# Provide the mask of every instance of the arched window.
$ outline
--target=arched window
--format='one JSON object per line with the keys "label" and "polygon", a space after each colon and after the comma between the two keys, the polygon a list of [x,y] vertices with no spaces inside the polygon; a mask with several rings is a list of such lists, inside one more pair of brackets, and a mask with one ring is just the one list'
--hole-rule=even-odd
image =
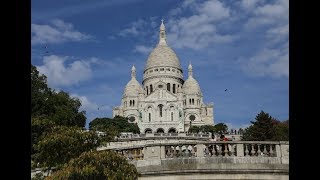
{"label": "arched window", "polygon": [[160,115],[159,113],[160,117],[162,117],[162,111],[163,105],[161,104],[158,105],[159,109],[159,111]]}
{"label": "arched window", "polygon": [[167,89],[170,93],[170,83],[167,83]]}
{"label": "arched window", "polygon": [[171,121],[173,121],[173,112],[171,112]]}
{"label": "arched window", "polygon": [[146,129],[145,130],[145,134],[148,133],[152,133],[152,129],[148,128]]}
{"label": "arched window", "polygon": [[176,93],[176,84],[173,84],[173,91],[171,92]]}
{"label": "arched window", "polygon": [[133,106],[135,106],[135,101],[133,99]]}
{"label": "arched window", "polygon": [[196,118],[194,115],[190,115],[189,118],[190,121],[194,121]]}
{"label": "arched window", "polygon": [[149,122],[151,122],[151,113],[149,113]]}
{"label": "arched window", "polygon": [[194,99],[192,99],[192,105],[194,105]]}
{"label": "arched window", "polygon": [[200,104],[200,100],[198,98],[197,102],[199,106]]}
{"label": "arched window", "polygon": [[148,91],[148,86],[146,87],[147,95],[149,94]]}
{"label": "arched window", "polygon": [[189,99],[189,105],[191,105],[191,99]]}
{"label": "arched window", "polygon": [[153,88],[151,84],[150,86],[150,93],[154,92],[153,91]]}
{"label": "arched window", "polygon": [[130,122],[134,122],[135,121],[135,117],[133,116],[132,115],[129,119]]}
{"label": "arched window", "polygon": [[176,133],[176,129],[174,128],[170,128],[168,131],[168,133]]}
{"label": "arched window", "polygon": [[132,106],[132,101],[130,99],[130,104],[128,105]]}

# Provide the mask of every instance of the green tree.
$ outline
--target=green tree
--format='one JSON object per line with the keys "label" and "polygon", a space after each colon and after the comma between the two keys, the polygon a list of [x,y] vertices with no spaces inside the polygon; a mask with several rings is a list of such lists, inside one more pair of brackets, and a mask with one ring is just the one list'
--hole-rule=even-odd
{"label": "green tree", "polygon": [[45,112],[48,118],[49,118],[57,124],[59,125],[70,126],[75,126],[84,127],[86,122],[85,111],[83,111],[79,112],[79,108],[81,107],[81,103],[79,99],[77,98],[72,98],[68,93],[61,91],[57,93],[55,92],[48,98],[44,107],[46,109]]}
{"label": "green tree", "polygon": [[200,131],[200,127],[198,126],[191,126],[188,130],[189,133],[199,133]]}
{"label": "green tree", "polygon": [[120,156],[116,153],[111,151],[95,151],[91,152],[86,152],[82,154],[78,157],[69,161],[62,169],[52,174],[53,175],[46,178],[47,179],[75,179],[79,180],[110,179],[138,179],[138,173],[134,165],[128,163],[128,162],[124,157]]}
{"label": "green tree", "polygon": [[244,130],[241,128],[239,128],[238,133],[239,134],[243,134]]}
{"label": "green tree", "polygon": [[37,70],[35,66],[31,65],[31,116],[38,116],[45,113],[44,112],[45,108],[44,110],[45,103],[48,98],[51,94],[51,90],[47,85],[47,79],[45,75],[40,75],[38,70]]}
{"label": "green tree", "polygon": [[215,130],[216,133],[223,134],[227,133],[228,129],[228,126],[224,123],[219,123],[214,126]]}
{"label": "green tree", "polygon": [[54,167],[58,167],[67,162],[71,159],[77,157],[82,153],[91,150],[95,150],[100,144],[100,139],[96,132],[90,131],[88,132],[83,129],[84,128],[74,127],[57,126],[52,129],[52,131],[44,132],[40,138],[37,144],[34,145],[36,152],[34,155],[34,159],[35,163],[40,163],[40,167],[47,167],[49,168]]}
{"label": "green tree", "polygon": [[54,121],[57,125],[74,126],[84,127],[86,122],[85,111],[79,111],[80,106],[81,108],[81,103],[79,99],[70,97],[68,93],[62,91],[56,92],[48,87],[45,75],[40,75],[39,71],[37,70],[35,66],[31,65],[31,117],[45,117],[46,119]]}
{"label": "green tree", "polygon": [[216,132],[216,128],[212,125],[202,125],[204,126],[200,126],[200,131],[203,132],[208,133],[209,132],[213,134]]}
{"label": "green tree", "polygon": [[38,142],[40,138],[43,134],[45,132],[50,133],[48,132],[52,132],[52,130],[56,125],[54,122],[45,118],[39,117],[32,117],[31,120],[31,145],[32,143],[31,150],[31,154],[34,154],[35,152],[34,145]]}
{"label": "green tree", "polygon": [[279,122],[281,121],[277,121],[273,124],[274,130],[274,134],[272,140],[275,141],[289,141],[289,120],[285,120],[287,121]]}
{"label": "green tree", "polygon": [[265,111],[261,111],[256,117],[255,120],[257,121],[249,121],[253,124],[252,125],[245,129],[243,134],[242,136],[242,140],[257,141],[264,141],[273,140],[274,133],[275,133],[273,125],[274,118],[269,115],[270,114],[263,112]]}
{"label": "green tree", "polygon": [[115,136],[119,135],[121,132],[125,132],[140,133],[140,130],[137,124],[135,123],[129,123],[127,118],[119,116],[115,116],[114,118],[97,118],[90,122],[89,125],[89,129],[94,130],[105,132],[110,135]]}

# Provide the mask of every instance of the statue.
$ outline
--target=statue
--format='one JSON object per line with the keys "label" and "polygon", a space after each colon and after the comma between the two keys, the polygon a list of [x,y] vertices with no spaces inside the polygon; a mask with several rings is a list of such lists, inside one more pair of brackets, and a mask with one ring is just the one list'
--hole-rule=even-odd
{"label": "statue", "polygon": [[183,122],[183,118],[184,114],[182,110],[180,108],[179,111],[180,122]]}
{"label": "statue", "polygon": [[138,110],[137,110],[139,113],[139,118],[141,122],[142,120],[142,112]]}

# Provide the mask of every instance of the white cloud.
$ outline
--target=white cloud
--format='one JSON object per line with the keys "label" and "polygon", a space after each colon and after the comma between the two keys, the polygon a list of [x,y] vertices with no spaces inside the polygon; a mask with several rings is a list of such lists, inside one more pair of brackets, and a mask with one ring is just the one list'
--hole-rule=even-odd
{"label": "white cloud", "polygon": [[243,64],[243,70],[247,73],[256,76],[265,76],[280,77],[284,76],[285,77],[289,77],[289,60],[288,51],[284,51],[276,49],[263,49],[254,56],[249,59],[249,61]]}
{"label": "white cloud", "polygon": [[272,28],[267,31],[267,34],[270,36],[278,35],[283,36],[287,36],[289,33],[289,26],[290,25],[286,24],[285,25]]}
{"label": "white cloud", "polygon": [[265,25],[271,25],[282,26],[286,24],[288,24],[289,10],[289,0],[279,0],[272,4],[266,4],[261,6],[255,7],[257,8],[252,9],[252,17],[250,18],[249,19],[245,25],[246,29],[251,29],[259,27]]}
{"label": "white cloud", "polygon": [[[245,29],[250,31],[260,27],[264,27],[265,42],[263,47],[253,56],[249,60],[243,64],[243,70],[249,74],[259,76],[285,77],[289,77],[289,66],[288,45],[289,23],[288,19],[289,17],[289,0],[278,0],[271,4],[264,4],[257,6],[255,2],[254,6],[256,7],[250,9],[251,16],[248,20],[244,25]],[[247,1],[243,0],[242,5]]]}
{"label": "white cloud", "polygon": [[119,32],[119,34],[117,35],[124,37],[132,35],[135,36],[139,35],[139,34],[144,32],[143,30],[145,26],[145,25],[149,24],[144,20],[142,19],[138,19],[138,20],[131,23],[130,26],[131,27],[128,27]]}
{"label": "white cloud", "polygon": [[89,63],[93,63],[97,61],[97,60],[98,59],[94,58],[88,60],[84,60],[74,61],[72,63],[66,64],[68,57],[62,57],[54,55],[49,55],[51,56],[45,56],[43,60],[43,65],[37,67],[40,73],[44,74],[47,76],[48,84],[54,87],[69,86],[75,84],[77,84],[82,81],[88,80],[92,75],[92,71]]}
{"label": "white cloud", "polygon": [[78,98],[81,102],[81,107],[80,109],[90,113],[95,112],[101,111],[105,111],[110,110],[111,107],[106,105],[99,105],[96,103],[89,100],[86,96],[82,96],[75,94],[71,94],[72,97],[74,97]]}
{"label": "white cloud", "polygon": [[231,42],[235,38],[231,35],[223,35],[218,33],[217,27],[215,23],[219,22],[229,17],[230,17],[230,9],[226,7],[220,2],[216,0],[212,0],[201,3],[198,1],[185,1],[181,6],[179,10],[176,9],[172,12],[179,11],[184,11],[191,10],[193,13],[193,15],[186,17],[181,17],[174,19],[170,19],[168,23],[168,36],[168,42],[174,47],[178,48],[182,48],[201,49],[207,47],[212,43],[222,43]]}
{"label": "white cloud", "polygon": [[207,15],[211,22],[212,21],[216,21],[224,19],[230,16],[230,12],[229,8],[226,8],[220,1],[214,0],[210,0],[212,1],[207,1],[202,4],[201,3],[197,9],[197,10],[199,13],[200,14]]}
{"label": "white cloud", "polygon": [[74,29],[72,24],[71,23],[67,23],[61,20],[57,19],[51,22],[52,25],[31,24],[31,30],[32,34],[31,41],[32,45],[41,44],[57,43],[61,43],[71,41],[78,41],[89,40],[93,38],[91,35],[84,34]]}
{"label": "white cloud", "polygon": [[154,48],[150,47],[149,47],[141,45],[136,45],[138,46],[135,46],[134,52],[136,52],[144,54],[149,54],[152,50]]}
{"label": "white cloud", "polygon": [[257,3],[260,1],[258,0],[242,0],[241,2],[241,6],[245,9],[249,10],[255,8]]}

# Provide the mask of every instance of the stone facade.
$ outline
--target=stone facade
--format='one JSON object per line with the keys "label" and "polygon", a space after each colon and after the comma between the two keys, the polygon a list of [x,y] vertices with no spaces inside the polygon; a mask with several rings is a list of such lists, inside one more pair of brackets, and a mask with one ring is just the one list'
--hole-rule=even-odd
{"label": "stone facade", "polygon": [[167,45],[165,27],[162,20],[160,28],[159,39],[159,43],[158,44],[149,55],[144,71],[142,85],[136,80],[136,70],[133,65],[131,74],[132,78],[126,85],[120,106],[113,108],[113,117],[117,115],[127,117],[131,123],[137,123],[140,129],[141,133],[152,132],[166,133],[175,132],[187,132],[191,124],[196,126],[207,125],[214,125],[213,104],[204,104],[203,97],[199,84],[193,76],[193,71],[191,63],[188,68],[188,77],[185,82],[183,78],[183,72],[178,58],[174,51]]}

